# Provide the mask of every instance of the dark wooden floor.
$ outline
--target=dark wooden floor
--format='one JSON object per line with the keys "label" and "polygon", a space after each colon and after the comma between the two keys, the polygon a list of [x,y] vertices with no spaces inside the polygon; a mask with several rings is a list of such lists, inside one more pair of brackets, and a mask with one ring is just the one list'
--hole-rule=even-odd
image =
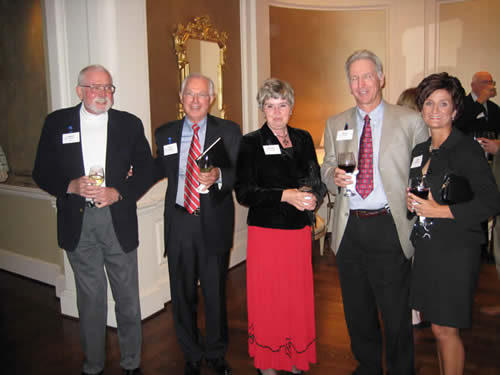
{"label": "dark wooden floor", "polygon": [[[0,374],[79,374],[82,359],[77,320],[61,316],[59,302],[52,287],[5,272],[0,271]],[[350,344],[344,319],[335,259],[331,252],[321,258],[316,246],[313,251],[315,288],[318,363],[311,368],[308,374],[331,374],[346,375],[351,373],[356,365],[349,348]],[[500,302],[500,284],[493,265],[483,265],[474,310],[474,327],[462,333],[466,349],[466,374],[500,375],[500,317],[488,317],[480,314],[479,307]],[[182,374],[184,364],[182,355],[176,343],[170,305],[143,323],[143,370],[146,375],[165,374]],[[246,289],[245,285],[246,268],[243,264],[230,271],[228,283],[228,300],[230,336],[230,345],[227,357],[236,375],[255,374],[252,363],[247,354]],[[417,373],[423,375],[439,374],[435,352],[435,345],[430,329],[415,330]],[[116,333],[115,329],[108,329],[106,374],[121,374]],[[204,326],[202,313],[199,325]],[[210,374],[205,368],[203,374]]]}

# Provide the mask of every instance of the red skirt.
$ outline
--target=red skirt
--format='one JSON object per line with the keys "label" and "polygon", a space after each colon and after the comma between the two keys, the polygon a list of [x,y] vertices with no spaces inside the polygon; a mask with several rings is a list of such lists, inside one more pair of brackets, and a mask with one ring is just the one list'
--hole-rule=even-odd
{"label": "red skirt", "polygon": [[311,230],[310,226],[297,230],[283,230],[249,226],[248,231],[247,262],[247,293],[249,348],[249,355],[253,357],[255,368],[291,371],[293,365],[299,370],[308,371],[310,363],[316,363],[316,354],[313,280],[311,254]]}

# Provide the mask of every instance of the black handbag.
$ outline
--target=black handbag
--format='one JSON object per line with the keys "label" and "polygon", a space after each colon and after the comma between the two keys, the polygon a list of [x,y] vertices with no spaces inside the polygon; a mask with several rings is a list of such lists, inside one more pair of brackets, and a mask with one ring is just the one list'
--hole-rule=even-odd
{"label": "black handbag", "polygon": [[448,204],[453,204],[460,203],[472,200],[473,194],[469,183],[467,179],[461,176],[459,176],[453,173],[449,173],[445,175],[442,187],[441,188],[441,199],[443,203]]}

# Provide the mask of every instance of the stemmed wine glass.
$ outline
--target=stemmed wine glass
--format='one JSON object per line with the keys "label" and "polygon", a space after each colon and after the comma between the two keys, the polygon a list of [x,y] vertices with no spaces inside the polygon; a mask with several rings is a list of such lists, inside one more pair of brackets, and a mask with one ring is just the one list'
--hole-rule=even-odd
{"label": "stemmed wine glass", "polygon": [[[202,173],[206,173],[210,172],[213,168],[214,167],[209,159],[208,153],[204,155],[197,161],[197,163],[201,174]],[[208,190],[204,184],[199,184],[199,185],[196,190],[200,193],[203,194],[207,194]]]}
{"label": "stemmed wine glass", "polygon": [[[430,190],[425,178],[425,174],[421,176],[410,176],[408,184],[409,192],[423,199],[428,199],[429,191]],[[422,224],[425,220],[425,217],[419,215],[419,220]],[[415,202],[412,204],[415,205],[419,203]]]}
{"label": "stemmed wine glass", "polygon": [[354,181],[353,183],[347,186],[344,195],[345,197],[349,197],[355,195],[355,183],[356,185],[355,177],[356,173],[354,172],[356,167],[356,161],[355,156],[353,152],[341,152],[338,156],[338,168],[342,169],[347,172],[345,173],[352,177]]}
{"label": "stemmed wine glass", "polygon": [[[88,177],[95,182],[95,185],[100,186],[104,183],[104,168],[101,166],[93,166],[89,168],[89,173]],[[91,202],[95,204],[95,202],[92,198]]]}
{"label": "stemmed wine glass", "polygon": [[89,170],[89,178],[94,181],[97,186],[101,186],[103,184],[104,180],[104,171],[103,167],[99,166],[91,166]]}

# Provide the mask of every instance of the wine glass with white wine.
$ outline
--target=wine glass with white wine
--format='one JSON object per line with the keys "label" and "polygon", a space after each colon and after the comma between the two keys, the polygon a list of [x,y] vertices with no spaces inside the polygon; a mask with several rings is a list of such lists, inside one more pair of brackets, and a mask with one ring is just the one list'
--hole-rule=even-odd
{"label": "wine glass with white wine", "polygon": [[97,186],[101,186],[103,184],[104,180],[104,171],[103,167],[99,166],[93,166],[89,168],[89,173],[88,177],[92,180],[94,181]]}
{"label": "wine glass with white wine", "polygon": [[[89,173],[88,177],[93,181],[94,181],[96,186],[101,186],[104,182],[104,168],[101,166],[93,166],[89,168]],[[95,204],[95,202],[92,198],[91,202]]]}

